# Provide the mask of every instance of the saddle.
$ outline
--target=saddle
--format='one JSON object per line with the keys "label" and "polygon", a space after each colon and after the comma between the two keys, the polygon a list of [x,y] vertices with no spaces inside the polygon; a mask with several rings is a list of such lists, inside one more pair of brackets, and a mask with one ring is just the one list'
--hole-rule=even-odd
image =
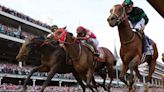
{"label": "saddle", "polygon": [[[104,58],[105,60],[105,54],[102,48],[98,48],[98,52],[100,53],[99,57],[95,56],[96,60],[97,61],[101,62],[105,62]],[[94,54],[96,53],[94,47],[91,45],[87,43],[83,43],[82,45],[86,47]]]}

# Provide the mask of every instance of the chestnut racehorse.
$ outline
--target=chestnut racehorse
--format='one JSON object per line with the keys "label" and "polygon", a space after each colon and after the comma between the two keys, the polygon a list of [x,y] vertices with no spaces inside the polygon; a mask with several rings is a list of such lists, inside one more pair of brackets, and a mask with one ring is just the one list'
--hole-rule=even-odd
{"label": "chestnut racehorse", "polygon": [[[133,89],[132,88],[133,82],[134,84],[133,77],[133,71],[135,71],[137,76],[142,80],[141,75],[138,70],[138,65],[142,63],[141,59],[142,57],[143,52],[142,49],[143,46],[141,38],[134,32],[132,30],[128,21],[128,19],[124,9],[122,5],[116,4],[118,5],[114,5],[114,6],[110,11],[110,15],[107,19],[108,22],[111,27],[118,26],[118,30],[121,44],[120,53],[121,58],[123,62],[123,65],[122,70],[119,77],[121,78],[119,79],[125,83],[125,84],[129,86],[129,90]],[[157,48],[155,42],[151,40],[151,41],[154,51],[153,55],[146,56],[144,62],[147,62],[149,67],[149,73],[146,79],[146,82],[149,82],[151,79],[153,73],[155,69],[156,64],[156,60],[158,56],[158,53]],[[124,80],[124,76],[129,68],[130,70],[130,85]]]}
{"label": "chestnut racehorse", "polygon": [[93,77],[94,71],[98,71],[106,66],[108,71],[108,74],[111,79],[111,81],[108,87],[108,91],[110,91],[110,86],[113,79],[113,67],[115,64],[115,59],[111,52],[106,48],[102,47],[100,48],[103,50],[104,54],[103,61],[101,62],[96,62],[97,58],[96,60],[95,57],[92,51],[87,47],[81,44],[80,41],[75,38],[72,33],[68,32],[67,31],[65,28],[60,28],[54,32],[54,38],[63,44],[66,50],[69,54],[72,60],[72,63],[74,68],[79,75],[81,79],[85,81],[86,82],[88,86],[92,86],[90,84],[91,80]]}

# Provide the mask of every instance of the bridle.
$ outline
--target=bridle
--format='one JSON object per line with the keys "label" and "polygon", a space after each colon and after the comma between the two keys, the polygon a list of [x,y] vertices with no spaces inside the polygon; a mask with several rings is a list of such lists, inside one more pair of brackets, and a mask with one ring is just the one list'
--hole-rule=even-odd
{"label": "bridle", "polygon": [[[75,37],[72,42],[66,42],[66,38],[69,33],[67,31],[63,31],[61,34],[64,32],[66,32],[66,34],[63,42],[62,40],[61,42],[60,37],[62,36],[57,37],[58,39],[57,40],[62,44],[67,44],[71,45],[75,43],[77,40]],[[82,51],[81,52],[82,49],[80,43],[76,43],[78,44],[79,52],[78,56],[75,58],[79,59],[80,56]],[[64,48],[65,50],[65,47]]]}
{"label": "bridle", "polygon": [[[119,24],[128,18],[129,17],[125,16],[126,14],[125,9],[121,4],[121,6],[123,10],[121,14],[120,13],[120,17],[117,13],[113,12],[115,11],[115,7],[114,7],[112,12],[110,13],[116,16],[117,18],[116,22],[117,20],[117,25],[121,25]],[[135,33],[134,32],[130,40],[123,42],[121,43],[125,45],[134,41],[135,37]]]}
{"label": "bridle", "polygon": [[116,16],[117,20],[115,21],[117,21],[117,25],[118,25],[123,21],[128,18],[127,17],[127,15],[125,18],[125,9],[121,4],[121,6],[123,10],[121,14],[120,13],[120,17],[116,12],[115,14],[115,9],[117,8],[113,7],[113,12],[112,10],[111,14]]}

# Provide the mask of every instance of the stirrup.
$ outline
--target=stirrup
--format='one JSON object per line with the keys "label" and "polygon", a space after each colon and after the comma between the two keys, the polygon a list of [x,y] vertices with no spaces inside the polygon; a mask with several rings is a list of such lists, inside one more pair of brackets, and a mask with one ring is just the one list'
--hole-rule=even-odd
{"label": "stirrup", "polygon": [[98,57],[101,55],[98,53],[94,53],[95,56]]}

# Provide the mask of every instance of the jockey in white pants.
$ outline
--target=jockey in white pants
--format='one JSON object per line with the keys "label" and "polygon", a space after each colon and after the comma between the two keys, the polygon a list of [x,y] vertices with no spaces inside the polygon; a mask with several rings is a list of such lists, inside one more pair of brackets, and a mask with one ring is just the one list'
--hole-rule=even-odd
{"label": "jockey in white pants", "polygon": [[149,48],[144,48],[144,52],[147,52],[148,50],[149,49],[153,49],[151,44],[148,42],[146,37],[144,33],[144,29],[149,20],[147,16],[143,10],[141,8],[137,7],[133,7],[133,3],[132,0],[125,0],[122,5],[124,6],[126,13],[128,17],[129,22],[132,29],[136,29],[134,30],[137,31],[141,33],[143,37],[143,41],[144,47],[147,47],[148,45]]}

